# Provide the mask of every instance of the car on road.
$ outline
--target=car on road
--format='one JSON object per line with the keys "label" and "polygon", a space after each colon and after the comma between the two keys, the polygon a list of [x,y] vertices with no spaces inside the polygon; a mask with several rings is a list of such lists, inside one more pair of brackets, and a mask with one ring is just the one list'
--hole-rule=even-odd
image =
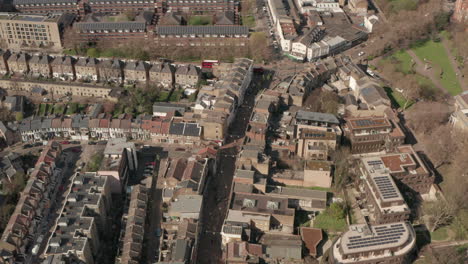
{"label": "car on road", "polygon": [[80,144],[80,141],[70,141],[70,144]]}
{"label": "car on road", "polygon": [[37,142],[33,144],[34,147],[41,146],[44,144],[41,142]]}
{"label": "car on road", "polygon": [[33,145],[29,144],[25,144],[24,146],[23,144],[23,149],[27,149],[33,147]]}
{"label": "car on road", "polygon": [[161,229],[159,228],[158,227],[155,231],[155,233],[156,237],[160,237],[161,235]]}
{"label": "car on road", "polygon": [[68,141],[61,141],[60,143],[66,145],[71,143]]}
{"label": "car on road", "polygon": [[359,58],[360,57],[364,55],[366,53],[362,51],[358,53]]}

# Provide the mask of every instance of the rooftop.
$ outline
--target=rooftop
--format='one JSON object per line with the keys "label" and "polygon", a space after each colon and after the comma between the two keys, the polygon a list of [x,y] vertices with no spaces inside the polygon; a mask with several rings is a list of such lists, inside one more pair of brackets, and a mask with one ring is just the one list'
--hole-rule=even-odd
{"label": "rooftop", "polygon": [[[340,240],[337,241],[337,245],[342,249],[343,255],[350,254],[357,254],[362,252],[379,251],[388,250],[394,252],[398,251],[400,248],[405,247],[408,243],[413,244],[415,243],[415,238],[413,228],[407,223],[402,222],[398,223],[370,226],[365,224],[359,225],[351,225],[348,231],[343,234]],[[392,254],[389,251],[388,254]]]}
{"label": "rooftop", "polygon": [[324,122],[332,124],[339,124],[339,122],[336,116],[332,114],[324,113],[312,112],[303,110],[299,110],[296,114],[296,119],[299,120],[303,120],[315,122]]}
{"label": "rooftop", "polygon": [[390,122],[387,118],[383,117],[360,117],[356,118],[350,118],[346,119],[347,123],[347,124],[350,128],[351,129],[359,129],[380,128],[390,128],[392,127]]}

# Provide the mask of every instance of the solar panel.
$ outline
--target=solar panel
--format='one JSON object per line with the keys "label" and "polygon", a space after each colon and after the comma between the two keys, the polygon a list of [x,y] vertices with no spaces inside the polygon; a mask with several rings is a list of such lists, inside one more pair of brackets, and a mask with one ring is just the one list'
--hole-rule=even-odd
{"label": "solar panel", "polygon": [[362,248],[380,245],[384,245],[398,242],[398,241],[405,232],[406,230],[402,224],[395,224],[390,226],[381,226],[373,228],[375,232],[373,236],[361,237],[363,236],[353,236],[349,237],[349,243],[347,243],[347,248],[352,249]]}
{"label": "solar panel", "polygon": [[388,176],[378,176],[373,178],[373,179],[379,190],[383,198],[384,199],[398,198],[398,193]]}

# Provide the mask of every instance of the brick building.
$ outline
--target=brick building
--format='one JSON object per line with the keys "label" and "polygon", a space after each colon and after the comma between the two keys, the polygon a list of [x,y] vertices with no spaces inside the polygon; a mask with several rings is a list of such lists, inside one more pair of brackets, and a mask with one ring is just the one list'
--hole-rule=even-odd
{"label": "brick building", "polygon": [[382,160],[376,157],[368,157],[360,159],[360,168],[363,178],[359,186],[366,202],[369,212],[370,222],[380,224],[399,222],[408,220],[410,213],[409,208],[399,190],[396,184],[388,172]]}
{"label": "brick building", "polygon": [[352,153],[363,153],[378,152],[384,150],[392,150],[396,147],[404,143],[405,135],[395,121],[382,117],[360,117],[358,118],[347,118],[344,128],[345,137],[350,141]]}

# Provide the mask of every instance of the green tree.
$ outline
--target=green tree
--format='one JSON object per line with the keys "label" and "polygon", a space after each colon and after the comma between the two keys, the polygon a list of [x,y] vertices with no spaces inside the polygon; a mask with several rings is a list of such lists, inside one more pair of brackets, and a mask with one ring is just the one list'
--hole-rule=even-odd
{"label": "green tree", "polygon": [[100,57],[100,53],[98,49],[94,48],[89,48],[86,53],[86,55],[93,58],[96,58]]}
{"label": "green tree", "polygon": [[87,167],[87,171],[91,172],[95,172],[99,170],[100,167],[104,157],[102,153],[97,153],[93,155],[88,163]]}
{"label": "green tree", "polygon": [[15,116],[16,121],[22,121],[24,117],[23,113],[21,112],[17,112]]}

